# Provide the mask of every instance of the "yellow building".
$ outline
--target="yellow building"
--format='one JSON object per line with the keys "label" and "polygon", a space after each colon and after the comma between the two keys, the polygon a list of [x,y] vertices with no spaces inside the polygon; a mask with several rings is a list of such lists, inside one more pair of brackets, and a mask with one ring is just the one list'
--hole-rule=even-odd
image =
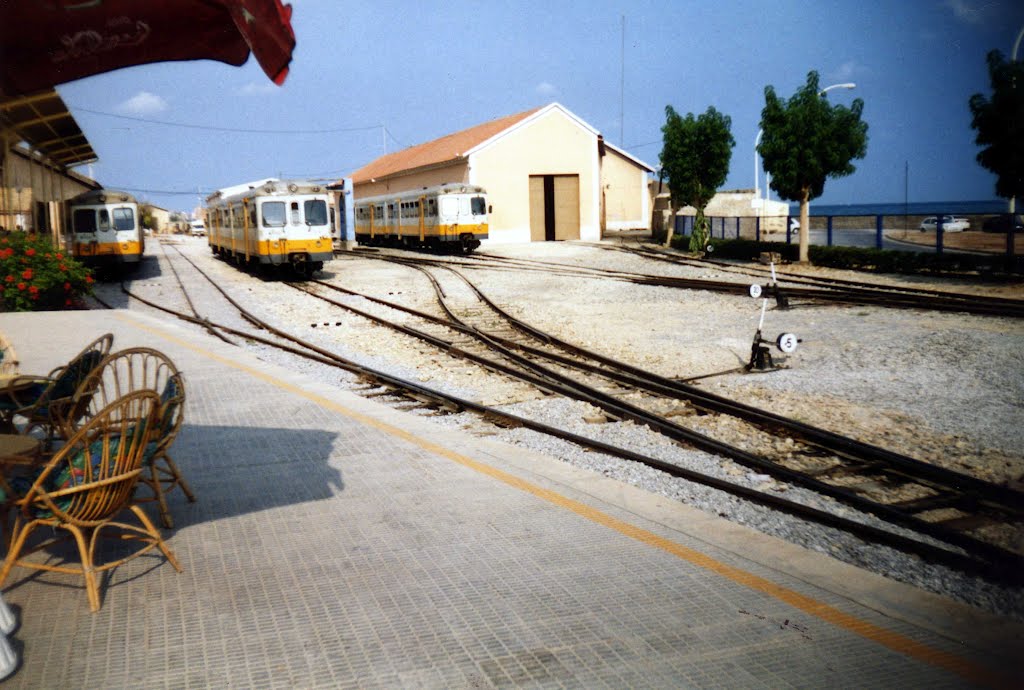
{"label": "yellow building", "polygon": [[490,242],[517,242],[572,239],[598,240],[606,230],[649,229],[651,214],[647,180],[652,168],[626,152],[605,142],[599,132],[560,104],[554,103],[540,108],[504,117],[379,158],[352,174],[354,199],[415,190],[454,181],[486,188],[490,212]]}

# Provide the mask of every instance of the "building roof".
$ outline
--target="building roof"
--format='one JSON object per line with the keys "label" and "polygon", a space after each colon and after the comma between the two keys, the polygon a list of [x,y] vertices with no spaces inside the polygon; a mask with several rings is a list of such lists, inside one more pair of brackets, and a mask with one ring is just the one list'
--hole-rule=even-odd
{"label": "building roof", "polygon": [[461,131],[378,158],[352,174],[353,185],[385,178],[404,172],[454,163],[462,159],[467,152],[539,111],[541,107],[490,121]]}
{"label": "building roof", "polygon": [[[431,141],[380,157],[352,174],[353,185],[458,163],[489,145],[509,132],[553,110],[559,111],[596,137],[600,133],[590,125],[555,101],[545,106],[496,119]],[[647,171],[654,172],[652,167],[628,153],[605,142],[606,146]]]}

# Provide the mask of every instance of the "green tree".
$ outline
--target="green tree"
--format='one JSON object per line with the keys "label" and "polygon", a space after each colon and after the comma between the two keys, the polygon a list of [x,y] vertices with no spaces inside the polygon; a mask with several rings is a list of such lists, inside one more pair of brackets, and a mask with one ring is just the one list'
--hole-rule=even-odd
{"label": "green tree", "polygon": [[822,194],[826,179],[851,175],[856,169],[851,161],[866,156],[868,124],[861,120],[863,101],[856,98],[849,108],[841,105],[831,106],[819,87],[819,75],[811,70],[805,84],[788,100],[778,97],[770,84],[765,90],[766,105],[762,112],[761,127],[764,134],[758,149],[767,171],[771,173],[771,187],[784,199],[800,202],[799,261],[808,262],[809,226],[809,202]]}
{"label": "green tree", "polygon": [[971,127],[977,131],[976,144],[984,148],[975,156],[980,165],[996,175],[995,191],[998,196],[1010,199],[1010,213],[1014,212],[1014,198],[1024,195],[1024,61],[1007,61],[999,50],[992,50],[987,57],[988,68],[992,90],[991,101],[981,94],[974,94],[968,102],[973,117]]}
{"label": "green tree", "polygon": [[[677,211],[686,204],[696,208],[696,216],[690,242],[690,251],[702,251],[706,245],[708,236],[707,220],[704,215],[704,209],[727,178],[734,140],[731,134],[731,118],[710,107],[697,118],[690,112],[683,118],[670,106],[666,106],[666,122],[663,128],[663,149],[660,156],[663,177],[668,179],[673,222]],[[665,247],[670,244],[673,233],[670,226],[666,234]]]}

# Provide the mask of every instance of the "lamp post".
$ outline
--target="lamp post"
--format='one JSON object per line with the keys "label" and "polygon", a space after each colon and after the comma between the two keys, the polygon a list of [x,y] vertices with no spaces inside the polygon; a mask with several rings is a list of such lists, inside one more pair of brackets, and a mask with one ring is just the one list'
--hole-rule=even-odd
{"label": "lamp post", "polygon": [[[1022,27],[1015,40],[1011,53],[1010,61],[1011,63],[1016,62],[1018,49],[1024,36],[1024,27]],[[1010,215],[1010,232],[1012,232],[1015,210],[1015,196],[1011,196],[1008,202],[1008,211]]]}

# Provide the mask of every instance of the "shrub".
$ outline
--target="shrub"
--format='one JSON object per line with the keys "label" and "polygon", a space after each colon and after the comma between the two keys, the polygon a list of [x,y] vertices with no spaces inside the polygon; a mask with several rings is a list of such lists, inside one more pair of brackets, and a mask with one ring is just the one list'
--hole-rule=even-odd
{"label": "shrub", "polygon": [[25,311],[75,309],[84,308],[83,295],[91,294],[92,272],[72,257],[54,248],[48,237],[20,232],[13,232],[0,237],[0,311]]}

